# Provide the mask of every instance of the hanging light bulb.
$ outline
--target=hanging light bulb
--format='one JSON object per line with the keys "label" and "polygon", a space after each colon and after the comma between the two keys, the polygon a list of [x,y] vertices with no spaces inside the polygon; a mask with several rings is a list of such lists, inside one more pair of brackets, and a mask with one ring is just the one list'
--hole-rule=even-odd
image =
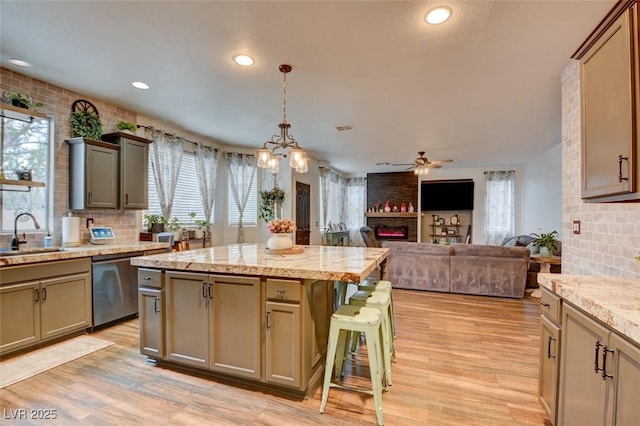
{"label": "hanging light bulb", "polygon": [[[299,145],[295,138],[288,133],[291,126],[286,119],[286,76],[293,68],[287,64],[280,64],[279,71],[283,73],[283,121],[278,124],[280,131],[280,135],[273,135],[272,138],[264,143],[262,148],[257,150],[256,154],[258,158],[257,163],[257,167],[266,168],[274,174],[278,172],[277,169],[274,173],[271,160],[278,155],[286,156],[286,154],[280,154],[276,153],[277,148],[285,150],[291,147],[289,163],[290,167],[301,173],[306,173],[308,170],[307,157],[306,153]],[[266,147],[273,144],[271,151]],[[279,169],[279,159],[277,162]]]}
{"label": "hanging light bulb", "polygon": [[278,157],[274,155],[272,155],[268,162],[267,171],[271,172],[273,174],[277,174],[279,171],[280,161]]}

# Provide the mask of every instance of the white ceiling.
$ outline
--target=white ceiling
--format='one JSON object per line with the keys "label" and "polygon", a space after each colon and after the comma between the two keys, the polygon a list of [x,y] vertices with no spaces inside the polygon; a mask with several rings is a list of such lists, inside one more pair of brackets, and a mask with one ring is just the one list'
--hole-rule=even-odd
{"label": "white ceiling", "polygon": [[[312,157],[348,173],[399,171],[402,167],[376,166],[375,162],[410,163],[422,149],[430,160],[452,158],[455,162],[444,167],[476,167],[520,164],[561,142],[560,75],[572,54],[613,5],[613,0],[595,1],[105,1],[0,1],[2,66],[113,103],[231,145],[258,147],[275,132],[282,117],[282,74],[277,70],[280,63],[292,64],[293,70],[287,77],[287,119],[292,125],[291,132]],[[453,8],[452,19],[439,26],[427,25],[423,19],[426,11],[441,3]],[[256,65],[243,69],[230,60],[235,53],[248,53],[256,59]],[[30,62],[33,67],[22,70],[5,62],[13,56]],[[141,92],[130,85],[135,79],[148,83],[152,89]],[[337,132],[339,125],[353,125],[354,131]]]}

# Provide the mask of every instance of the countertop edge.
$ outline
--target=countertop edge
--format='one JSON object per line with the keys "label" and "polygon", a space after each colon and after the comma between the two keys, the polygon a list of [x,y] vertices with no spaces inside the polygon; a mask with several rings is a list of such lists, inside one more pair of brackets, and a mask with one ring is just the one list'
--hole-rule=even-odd
{"label": "countertop edge", "polygon": [[579,308],[636,344],[640,346],[640,280],[620,277],[573,275],[564,274],[538,273],[538,284],[547,289],[573,305]]}

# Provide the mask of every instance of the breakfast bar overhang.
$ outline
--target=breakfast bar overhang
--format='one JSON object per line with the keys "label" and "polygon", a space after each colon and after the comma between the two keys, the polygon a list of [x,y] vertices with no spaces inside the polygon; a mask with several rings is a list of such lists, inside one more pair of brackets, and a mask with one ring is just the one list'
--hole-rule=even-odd
{"label": "breakfast bar overhang", "polygon": [[379,268],[383,275],[389,250],[382,248],[323,246],[304,246],[304,252],[296,254],[270,254],[264,244],[233,244],[203,249],[177,252],[135,258],[130,262],[138,268],[140,331],[140,351],[151,359],[164,364],[188,367],[301,395],[311,393],[321,381],[327,344],[330,317],[335,305],[344,299],[346,283],[360,283]]}

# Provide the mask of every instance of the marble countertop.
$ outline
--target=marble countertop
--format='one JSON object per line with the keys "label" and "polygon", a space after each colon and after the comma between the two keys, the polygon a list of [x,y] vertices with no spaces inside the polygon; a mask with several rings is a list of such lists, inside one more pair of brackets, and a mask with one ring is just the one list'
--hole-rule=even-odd
{"label": "marble countertop", "polygon": [[297,254],[271,254],[267,253],[265,244],[246,243],[220,246],[208,248],[139,257],[131,260],[132,265],[152,268],[215,273],[226,273],[307,279],[333,280],[351,282],[360,282],[375,270],[389,255],[389,249],[381,248],[327,246],[304,246],[304,252]]}
{"label": "marble countertop", "polygon": [[0,257],[0,268],[11,266],[52,261],[111,254],[115,254],[168,248],[168,242],[128,242],[99,245],[92,245],[88,244],[77,247],[69,247],[65,248],[60,251],[32,254],[16,255]]}
{"label": "marble countertop", "polygon": [[573,305],[578,307],[631,340],[640,345],[640,280],[615,277],[572,275],[541,273],[538,276],[538,283]]}

